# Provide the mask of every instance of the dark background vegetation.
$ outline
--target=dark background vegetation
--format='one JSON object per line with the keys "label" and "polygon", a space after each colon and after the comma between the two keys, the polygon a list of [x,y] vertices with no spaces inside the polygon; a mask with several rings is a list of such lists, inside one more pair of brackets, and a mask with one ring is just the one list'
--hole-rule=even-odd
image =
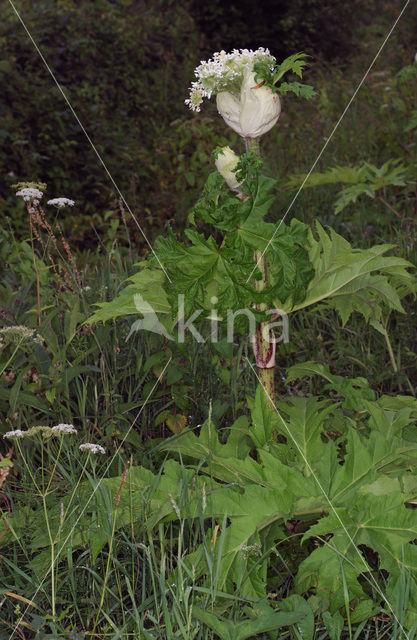
{"label": "dark background vegetation", "polygon": [[[168,223],[182,227],[189,208],[211,165],[210,152],[215,146],[234,139],[215,115],[215,105],[209,105],[200,116],[189,113],[184,104],[195,66],[219,49],[268,47],[278,59],[302,49],[312,56],[308,82],[337,68],[343,77],[352,59],[370,38],[374,45],[372,55],[403,3],[368,0],[295,0],[222,2],[155,0],[61,0],[49,1],[17,0],[16,7],[133,212],[150,237]],[[65,231],[77,248],[94,247],[112,222],[120,217],[118,194],[7,0],[1,0],[0,47],[0,174],[0,220],[3,226],[11,226],[23,237],[28,229],[23,208],[9,186],[20,180],[38,180],[48,183],[46,197],[66,196],[75,199],[78,207],[64,216]],[[401,39],[401,56],[408,47],[410,56],[417,23],[415,2],[411,5],[395,37]],[[137,243],[144,242],[132,219],[127,222]],[[399,69],[405,61],[397,60]]]}

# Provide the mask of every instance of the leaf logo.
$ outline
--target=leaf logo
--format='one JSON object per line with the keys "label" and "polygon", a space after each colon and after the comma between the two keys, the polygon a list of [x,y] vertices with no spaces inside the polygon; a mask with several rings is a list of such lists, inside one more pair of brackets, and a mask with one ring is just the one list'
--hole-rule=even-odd
{"label": "leaf logo", "polygon": [[143,316],[143,318],[136,320],[132,325],[127,338],[128,340],[134,332],[144,330],[152,332],[161,335],[170,340],[176,340],[173,336],[169,334],[164,325],[160,321],[152,306],[139,294],[134,294],[134,304],[136,308]]}

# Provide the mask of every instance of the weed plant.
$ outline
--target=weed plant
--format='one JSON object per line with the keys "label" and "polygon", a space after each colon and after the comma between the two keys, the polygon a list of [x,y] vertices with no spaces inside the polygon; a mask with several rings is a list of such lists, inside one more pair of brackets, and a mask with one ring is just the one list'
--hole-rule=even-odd
{"label": "weed plant", "polygon": [[[45,437],[51,433],[37,426],[30,436],[3,440],[0,464],[1,507],[0,637],[81,639],[94,635],[104,638],[178,638],[202,640],[244,637],[264,639],[336,638],[412,640],[416,635],[415,623],[406,620],[414,606],[415,562],[403,562],[397,547],[399,570],[389,606],[378,601],[378,588],[385,592],[390,577],[378,564],[378,554],[365,544],[361,549],[369,570],[358,579],[369,599],[362,617],[348,597],[349,568],[342,564],[338,613],[321,606],[326,588],[312,584],[304,599],[293,590],[300,564],[331,541],[328,530],[299,543],[311,522],[288,517],[280,529],[286,533],[281,540],[249,541],[239,587],[235,580],[223,591],[224,551],[233,514],[210,512],[210,482],[219,481],[218,493],[238,491],[230,478],[220,481],[218,468],[180,449],[181,440],[167,440],[178,423],[171,418],[183,415],[196,444],[202,423],[217,425],[218,447],[228,445],[232,424],[248,415],[247,398],[255,397],[256,379],[248,363],[248,346],[242,339],[236,345],[167,345],[161,337],[138,332],[129,337],[132,322],[127,318],[104,325],[84,325],[95,302],[114,299],[136,268],[136,241],[124,224],[120,206],[117,202],[98,233],[97,251],[74,253],[80,280],[62,289],[38,244],[31,247],[27,230],[16,235],[6,224],[0,231],[1,302],[0,399],[1,431],[28,431],[36,425],[74,424],[79,433]],[[353,423],[363,439],[373,432],[363,417],[372,392],[392,399],[407,395],[408,408],[388,405],[391,412],[409,410],[406,436],[413,442],[417,353],[414,300],[405,300],[406,314],[390,316],[388,331],[394,364],[384,336],[355,318],[344,328],[335,312],[302,312],[292,321],[290,345],[281,345],[278,355],[279,370],[309,361],[328,364],[332,376],[368,379],[359,398],[347,382],[297,374],[279,380],[287,396],[318,397],[346,403],[321,433],[326,443],[337,442],[339,461],[345,460],[347,423]],[[336,165],[358,166],[365,160],[379,166],[390,157],[402,157],[407,165],[415,161],[415,142],[403,126],[415,101],[415,87],[397,89],[396,73],[412,60],[409,51],[394,53],[394,42],[365,84],[315,169],[323,172]],[[280,198],[270,220],[278,220],[291,202],[295,191],[285,184],[289,175],[307,172],[359,81],[364,62],[363,52],[347,71],[314,68],[309,79],[320,91],[316,103],[291,108],[263,146],[269,173],[280,177]],[[364,248],[380,242],[393,242],[396,254],[415,263],[415,199],[395,187],[384,194],[402,217],[398,220],[379,201],[361,198],[336,216],[333,209],[338,188],[329,185],[301,191],[289,214],[310,224],[316,216],[323,224],[331,224],[354,245]],[[172,124],[173,136],[162,136],[156,172],[164,169],[184,197],[179,205],[173,197],[168,211],[161,189],[155,191],[155,210],[147,212],[146,228],[160,227],[158,208],[164,208],[164,219],[171,220],[180,206],[185,212],[203,182],[196,167],[207,162],[213,121],[197,117]],[[415,461],[409,460],[406,472],[402,464],[383,473],[384,490],[399,477],[414,478]],[[243,587],[260,570],[267,586],[265,598],[249,596]],[[39,322],[33,254],[39,266],[41,302]],[[78,449],[82,441],[104,447],[106,456]],[[74,267],[65,252],[56,256],[57,263],[71,273]],[[287,601],[286,621],[278,621],[276,603]],[[284,445],[284,437],[271,434],[270,447]],[[252,447],[249,465],[258,464],[260,452]],[[407,494],[409,514],[416,505]],[[267,630],[269,615],[276,631]],[[183,213],[175,224],[180,232]],[[30,333],[13,330],[21,325]],[[242,456],[235,472],[243,469]]]}

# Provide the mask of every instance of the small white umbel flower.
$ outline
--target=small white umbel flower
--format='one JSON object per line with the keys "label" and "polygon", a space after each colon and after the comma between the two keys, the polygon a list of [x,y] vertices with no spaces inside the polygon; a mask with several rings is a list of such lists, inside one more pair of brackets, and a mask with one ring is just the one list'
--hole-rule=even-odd
{"label": "small white umbel flower", "polygon": [[80,451],[86,451],[90,453],[95,454],[99,453],[101,454],[105,454],[105,449],[101,446],[97,444],[91,443],[84,443],[79,446]]}
{"label": "small white umbel flower", "polygon": [[16,196],[23,198],[25,202],[32,201],[32,204],[36,206],[39,202],[43,195],[43,191],[42,193],[38,188],[25,187],[16,192]]}
{"label": "small white umbel flower", "polygon": [[59,198],[55,198],[48,201],[47,204],[60,208],[67,206],[71,206],[70,207],[74,206],[75,202],[72,200],[65,197],[57,197]]}
{"label": "small white umbel flower", "polygon": [[61,423],[57,425],[52,427],[51,430],[54,434],[73,434],[78,432],[72,424],[67,424]]}
{"label": "small white umbel flower", "polygon": [[5,433],[3,436],[3,438],[22,438],[25,436],[25,432],[21,430],[17,429],[17,430],[10,431]]}

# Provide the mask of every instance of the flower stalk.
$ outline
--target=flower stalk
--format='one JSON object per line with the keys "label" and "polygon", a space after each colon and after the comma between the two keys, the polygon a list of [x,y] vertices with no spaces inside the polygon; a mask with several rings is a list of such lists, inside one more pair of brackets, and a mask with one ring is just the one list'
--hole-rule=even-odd
{"label": "flower stalk", "polygon": [[[258,322],[256,334],[253,338],[252,342],[259,379],[265,391],[266,397],[269,405],[273,407],[275,390],[274,379],[276,346],[273,332],[268,321]],[[254,255],[254,259],[262,275],[261,279],[256,281],[255,287],[258,292],[262,292],[268,285],[268,279],[266,255],[259,250],[255,250]],[[257,310],[264,312],[268,310],[268,304],[259,302],[256,306]]]}
{"label": "flower stalk", "polygon": [[[259,379],[265,391],[267,401],[269,406],[274,407],[275,386],[274,379],[276,346],[273,332],[268,321],[258,323],[256,334],[253,338],[252,342]],[[254,261],[261,274],[261,278],[255,282],[255,288],[257,292],[261,292],[268,287],[268,274],[266,254],[259,250],[255,250],[254,255]],[[260,149],[259,138],[245,137],[245,148],[246,152],[252,151],[255,155],[260,156]],[[255,306],[258,311],[266,312],[269,306],[265,303],[260,303]]]}

